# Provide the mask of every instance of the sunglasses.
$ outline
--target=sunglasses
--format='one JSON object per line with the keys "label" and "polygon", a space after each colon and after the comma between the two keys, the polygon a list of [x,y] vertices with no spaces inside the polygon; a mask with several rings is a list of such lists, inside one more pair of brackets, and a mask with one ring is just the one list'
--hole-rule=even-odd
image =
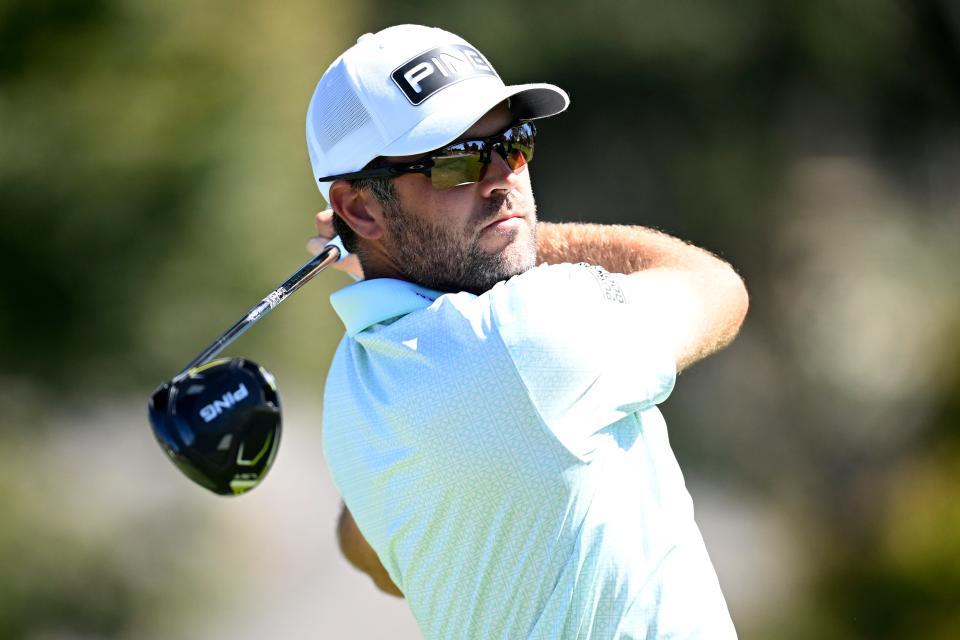
{"label": "sunglasses", "polygon": [[322,177],[317,181],[351,180],[375,177],[394,177],[410,173],[420,173],[429,176],[434,189],[441,190],[480,181],[495,149],[513,171],[532,161],[536,132],[532,122],[521,122],[494,136],[459,141],[428,153],[413,161],[406,163],[377,165],[375,161],[372,165],[359,171]]}

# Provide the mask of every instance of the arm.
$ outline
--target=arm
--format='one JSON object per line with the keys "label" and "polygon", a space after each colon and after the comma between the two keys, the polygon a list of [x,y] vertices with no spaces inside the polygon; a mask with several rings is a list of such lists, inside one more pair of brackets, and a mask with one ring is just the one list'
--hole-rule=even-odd
{"label": "arm", "polygon": [[637,226],[539,223],[537,229],[538,263],[585,262],[601,266],[611,272],[627,274],[630,297],[654,301],[658,319],[675,355],[679,371],[723,348],[736,336],[747,312],[748,296],[743,281],[730,265],[704,250],[657,231]]}
{"label": "arm", "polygon": [[351,565],[370,576],[377,587],[385,593],[403,598],[403,594],[392,581],[376,553],[366,541],[356,524],[350,512],[344,504],[338,521],[337,532],[338,541],[341,551]]}

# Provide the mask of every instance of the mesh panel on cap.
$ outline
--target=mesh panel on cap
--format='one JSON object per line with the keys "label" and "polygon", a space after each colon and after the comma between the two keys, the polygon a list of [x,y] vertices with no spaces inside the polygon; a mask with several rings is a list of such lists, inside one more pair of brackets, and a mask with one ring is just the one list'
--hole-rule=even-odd
{"label": "mesh panel on cap", "polygon": [[318,128],[318,142],[325,153],[329,152],[337,143],[352,132],[364,127],[371,121],[371,117],[348,83],[344,82],[339,75],[334,74],[330,79],[329,85],[323,89],[317,109],[316,121]]}

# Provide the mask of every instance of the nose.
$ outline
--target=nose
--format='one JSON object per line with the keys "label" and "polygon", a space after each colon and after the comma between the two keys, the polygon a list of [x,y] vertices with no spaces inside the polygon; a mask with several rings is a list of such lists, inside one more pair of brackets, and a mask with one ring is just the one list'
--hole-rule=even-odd
{"label": "nose", "polygon": [[516,170],[511,169],[507,163],[505,157],[506,153],[502,145],[498,145],[490,155],[490,160],[485,169],[483,177],[480,183],[482,195],[486,197],[490,196],[494,191],[501,190],[509,191],[515,189],[520,183],[520,173],[526,169],[525,163],[518,164]]}

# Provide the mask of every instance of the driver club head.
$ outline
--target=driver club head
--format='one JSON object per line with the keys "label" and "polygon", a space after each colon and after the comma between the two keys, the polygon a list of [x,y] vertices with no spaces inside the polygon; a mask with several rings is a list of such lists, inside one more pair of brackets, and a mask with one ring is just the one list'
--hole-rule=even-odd
{"label": "driver club head", "polygon": [[244,493],[257,485],[270,469],[278,448],[281,432],[281,411],[279,397],[273,376],[254,362],[243,358],[223,358],[201,365],[162,385],[154,392],[148,404],[149,419],[158,442],[174,463],[187,477],[217,494],[236,495]]}

